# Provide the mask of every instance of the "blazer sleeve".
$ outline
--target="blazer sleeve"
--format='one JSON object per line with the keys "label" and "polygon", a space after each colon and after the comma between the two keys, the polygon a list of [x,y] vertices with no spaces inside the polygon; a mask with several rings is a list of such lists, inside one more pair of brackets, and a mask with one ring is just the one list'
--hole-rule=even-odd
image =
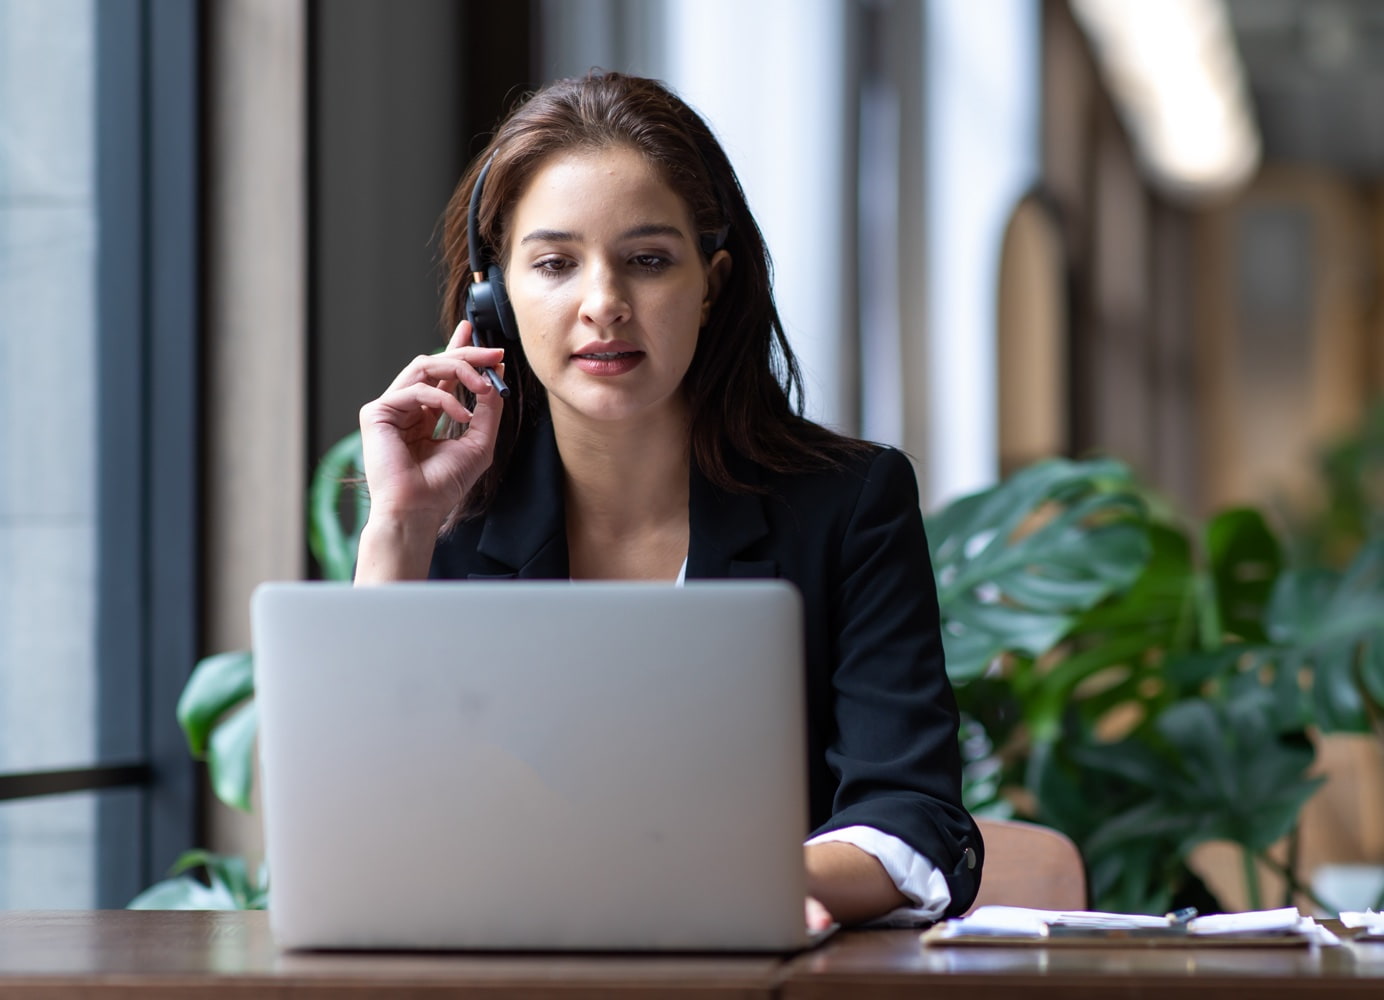
{"label": "blazer sleeve", "polygon": [[827,749],[827,765],[839,781],[831,818],[816,833],[862,824],[896,836],[932,861],[945,876],[953,898],[947,912],[962,913],[976,898],[984,849],[976,824],[962,804],[957,705],[945,670],[936,587],[921,516],[916,481],[910,462],[897,450],[883,449],[873,460],[843,534],[838,573],[832,585],[833,703],[836,732]]}

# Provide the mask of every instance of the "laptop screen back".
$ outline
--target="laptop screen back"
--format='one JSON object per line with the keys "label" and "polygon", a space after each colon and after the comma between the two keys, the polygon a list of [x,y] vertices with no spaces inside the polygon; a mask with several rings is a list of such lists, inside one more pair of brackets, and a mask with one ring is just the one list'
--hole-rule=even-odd
{"label": "laptop screen back", "polygon": [[365,588],[323,583],[267,584],[252,601],[267,856],[271,874],[271,924],[282,947],[540,949],[779,950],[804,944],[802,839],[807,825],[800,600],[786,583],[697,582],[682,588],[642,583],[424,583]]}

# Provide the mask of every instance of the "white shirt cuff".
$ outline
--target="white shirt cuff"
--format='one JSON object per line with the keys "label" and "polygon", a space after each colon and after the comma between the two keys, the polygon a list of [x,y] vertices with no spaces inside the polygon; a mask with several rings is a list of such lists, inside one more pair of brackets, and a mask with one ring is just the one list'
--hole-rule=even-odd
{"label": "white shirt cuff", "polygon": [[933,922],[941,918],[951,901],[950,890],[943,875],[931,861],[898,838],[868,826],[856,825],[823,833],[808,840],[806,845],[835,842],[848,843],[864,851],[878,860],[900,892],[909,899],[912,905],[898,908],[869,922],[867,926],[916,926]]}

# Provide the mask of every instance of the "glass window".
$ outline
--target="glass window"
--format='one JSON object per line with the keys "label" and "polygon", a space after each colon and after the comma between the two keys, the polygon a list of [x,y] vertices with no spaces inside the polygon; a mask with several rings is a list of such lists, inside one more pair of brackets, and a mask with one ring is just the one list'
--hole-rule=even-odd
{"label": "glass window", "polygon": [[[151,738],[150,712],[167,710],[192,660],[186,648],[173,648],[180,676],[160,668],[157,637],[165,624],[150,595],[160,571],[153,508],[157,486],[194,476],[195,465],[184,451],[155,471],[147,438],[151,415],[139,380],[156,361],[160,316],[174,315],[182,340],[195,341],[195,327],[164,308],[155,269],[161,252],[195,256],[195,242],[179,237],[181,205],[165,212],[149,179],[169,161],[178,169],[194,156],[168,157],[167,148],[196,150],[196,131],[160,143],[162,106],[152,96],[167,53],[195,51],[195,5],[120,0],[0,0],[0,907],[120,906],[173,859],[165,847],[150,863],[151,845],[160,828],[186,841],[192,814],[190,804],[168,809],[158,752],[171,741]],[[165,613],[191,620],[196,600],[190,595]],[[163,247],[153,239],[155,209],[160,231],[183,245]],[[171,359],[194,372],[192,347]]]}
{"label": "glass window", "polygon": [[[0,772],[72,768],[91,762],[94,750],[95,577],[94,348],[95,235],[93,93],[94,13],[91,0],[0,0],[0,321],[5,329],[0,341]],[[0,905],[90,905],[95,811],[90,796],[67,796],[48,803],[0,808]]]}

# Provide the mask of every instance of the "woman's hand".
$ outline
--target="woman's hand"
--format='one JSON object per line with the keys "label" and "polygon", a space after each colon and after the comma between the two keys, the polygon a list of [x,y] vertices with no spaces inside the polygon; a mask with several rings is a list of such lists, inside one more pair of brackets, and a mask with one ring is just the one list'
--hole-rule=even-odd
{"label": "woman's hand", "polygon": [[[471,324],[461,322],[443,353],[415,358],[379,397],[360,410],[364,470],[371,499],[370,515],[362,534],[356,582],[378,582],[425,577],[438,530],[491,464],[503,402],[479,368],[500,368],[504,350],[471,346]],[[443,414],[469,426],[460,438],[434,438],[434,432]],[[454,394],[458,384],[475,393],[475,412],[467,409]]]}
{"label": "woman's hand", "polygon": [[808,896],[805,901],[805,910],[806,926],[809,933],[815,933],[826,930],[835,922],[834,918],[824,905],[814,897]]}

